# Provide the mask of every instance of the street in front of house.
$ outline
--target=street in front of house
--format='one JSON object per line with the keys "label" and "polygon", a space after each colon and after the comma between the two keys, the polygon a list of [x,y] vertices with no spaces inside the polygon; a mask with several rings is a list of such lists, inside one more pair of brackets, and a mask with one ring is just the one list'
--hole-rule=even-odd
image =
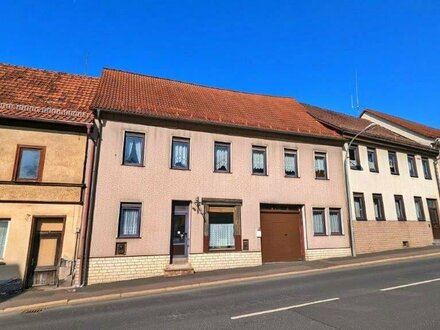
{"label": "street in front of house", "polygon": [[440,324],[440,316],[437,310],[440,297],[440,256],[376,266],[362,267],[348,270],[324,272],[319,274],[258,281],[243,284],[225,285],[208,289],[200,289],[118,301],[60,308],[32,313],[0,316],[0,322],[3,329],[35,329],[50,328],[54,329],[103,328],[107,329],[120,328],[131,329],[135,328],[158,329],[264,329],[268,328],[297,329],[395,329],[399,328],[412,329],[437,329]]}

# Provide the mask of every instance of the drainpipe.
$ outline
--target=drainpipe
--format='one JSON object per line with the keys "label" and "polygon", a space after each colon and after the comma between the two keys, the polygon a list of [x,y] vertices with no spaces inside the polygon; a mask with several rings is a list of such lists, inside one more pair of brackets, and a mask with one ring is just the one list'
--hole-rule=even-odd
{"label": "drainpipe", "polygon": [[[90,252],[92,233],[92,228],[96,194],[97,176],[98,169],[99,163],[99,159],[101,146],[101,142],[102,122],[100,116],[101,113],[99,109],[97,111],[96,119],[98,123],[98,131],[94,135],[93,167],[92,167],[88,209],[87,212],[87,219],[84,242],[83,259],[81,265],[81,286],[87,285],[88,271],[88,265],[90,256]],[[93,128],[96,129],[96,126]]]}
{"label": "drainpipe", "polygon": [[439,172],[440,162],[440,138],[437,138],[434,143],[434,148],[436,148],[439,152],[439,153],[434,161],[434,168],[436,176],[437,181],[437,185],[439,193],[439,197],[440,195],[440,176]]}
{"label": "drainpipe", "polygon": [[84,195],[83,201],[84,201],[81,220],[80,232],[78,254],[78,258],[80,261],[79,273],[80,285],[82,284],[83,272],[83,268],[85,253],[85,242],[87,229],[88,219],[89,203],[92,178],[92,173],[94,153],[94,142],[91,136],[91,132],[92,126],[88,124],[87,129],[87,147],[85,171],[86,184]]}
{"label": "drainpipe", "polygon": [[350,178],[350,162],[349,151],[351,146],[358,136],[359,136],[371,128],[378,125],[375,123],[371,123],[353,137],[349,142],[345,144],[345,151],[344,168],[345,172],[346,188],[347,198],[349,209],[349,233],[351,244],[351,248],[352,256],[356,258],[355,234],[353,225],[355,216],[354,213],[354,207],[353,194],[351,189]]}

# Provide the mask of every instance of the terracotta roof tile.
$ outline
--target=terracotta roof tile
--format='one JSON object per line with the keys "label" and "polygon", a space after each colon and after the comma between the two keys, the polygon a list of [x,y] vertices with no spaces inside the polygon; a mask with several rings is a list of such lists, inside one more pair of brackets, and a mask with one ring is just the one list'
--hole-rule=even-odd
{"label": "terracotta roof tile", "polygon": [[370,114],[385,120],[394,124],[402,127],[426,137],[433,138],[433,139],[440,138],[440,129],[433,128],[401,118],[370,109],[366,109],[363,113]]}
{"label": "terracotta roof tile", "polygon": [[0,116],[20,119],[45,120],[65,122],[73,122],[82,124],[91,122],[93,118],[93,114],[90,108],[90,105],[96,91],[99,79],[97,78],[83,76],[22,67],[4,64],[0,64]]}
{"label": "terracotta roof tile", "polygon": [[339,138],[338,134],[321,124],[306,112],[302,105],[292,98],[261,95],[208,87],[166,79],[109,69],[104,69],[92,108],[151,116],[199,121],[229,125],[249,127],[291,132],[303,135],[309,135],[333,138]]}
{"label": "terracotta roof tile", "polygon": [[[357,134],[373,122],[371,121],[326,109],[321,108],[311,105],[303,104],[309,113],[322,123],[339,130],[344,133]],[[412,147],[427,149],[426,147],[402,136],[383,127],[379,126],[375,126],[362,134],[363,136],[387,141],[403,145],[414,146]]]}

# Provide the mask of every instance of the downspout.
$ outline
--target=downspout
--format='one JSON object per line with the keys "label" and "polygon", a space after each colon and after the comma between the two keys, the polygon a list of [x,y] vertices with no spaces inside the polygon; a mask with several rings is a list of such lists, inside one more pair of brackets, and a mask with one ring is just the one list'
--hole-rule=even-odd
{"label": "downspout", "polygon": [[344,172],[345,176],[346,188],[347,200],[349,208],[349,232],[351,249],[352,257],[356,257],[355,239],[354,232],[354,226],[353,228],[354,218],[353,216],[354,212],[354,208],[351,188],[349,170],[350,172],[349,163],[349,144],[345,143],[344,147],[345,151],[344,162]]}
{"label": "downspout", "polygon": [[439,172],[440,160],[440,150],[439,148],[439,153],[434,161],[434,168],[436,176],[437,183],[437,187],[439,192],[439,197],[440,195],[440,176]]}
{"label": "downspout", "polygon": [[83,271],[83,267],[85,256],[85,242],[88,222],[87,221],[88,217],[90,193],[91,188],[93,160],[95,148],[94,147],[94,142],[91,136],[92,125],[87,125],[87,151],[86,156],[87,158],[85,166],[85,176],[86,180],[85,185],[86,185],[84,195],[83,201],[84,201],[81,220],[80,233],[78,253],[78,258],[80,262],[79,273],[79,284],[82,285]]}
{"label": "downspout", "polygon": [[[99,131],[95,132],[94,140],[93,166],[92,168],[91,179],[89,203],[87,213],[87,222],[85,234],[84,246],[84,250],[81,275],[81,286],[87,285],[88,273],[88,267],[90,255],[90,251],[92,234],[92,228],[95,205],[96,192],[97,180],[97,174],[99,166],[99,159],[101,146],[101,142],[102,124],[100,116],[101,113],[99,109],[97,109],[96,119],[98,123],[98,130]],[[94,128],[96,129],[96,125]]]}

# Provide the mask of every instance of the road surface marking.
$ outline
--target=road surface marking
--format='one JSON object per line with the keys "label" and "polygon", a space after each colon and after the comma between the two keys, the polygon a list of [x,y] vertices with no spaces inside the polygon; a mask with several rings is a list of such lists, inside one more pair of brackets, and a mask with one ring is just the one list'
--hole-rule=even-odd
{"label": "road surface marking", "polygon": [[435,278],[437,279],[425,280],[427,281],[416,282],[408,284],[392,287],[380,289],[380,291],[387,291],[394,290],[398,289],[403,288],[420,285],[429,283],[433,282],[440,281],[440,278]]}
{"label": "road surface marking", "polygon": [[231,317],[231,320],[233,320],[250,317],[266,314],[278,312],[307,306],[312,305],[328,302],[339,300],[339,298],[333,298],[329,299],[322,300],[306,303],[279,308],[275,309],[258,312]]}

